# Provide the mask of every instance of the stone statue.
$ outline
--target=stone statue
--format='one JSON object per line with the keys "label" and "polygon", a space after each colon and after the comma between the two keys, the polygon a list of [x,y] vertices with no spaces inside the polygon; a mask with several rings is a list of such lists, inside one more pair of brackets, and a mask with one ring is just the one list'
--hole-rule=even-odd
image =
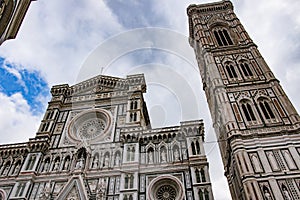
{"label": "stone statue", "polygon": [[115,164],[116,166],[120,166],[120,157],[119,153],[117,153],[115,159]]}
{"label": "stone statue", "polygon": [[80,158],[79,159],[76,164],[75,169],[82,169],[84,165],[84,158],[82,157]]}
{"label": "stone statue", "polygon": [[282,188],[283,192],[283,193],[285,200],[292,200],[289,193],[285,187]]}
{"label": "stone statue", "polygon": [[107,154],[104,159],[104,167],[109,167],[109,156]]}
{"label": "stone statue", "polygon": [[271,194],[270,194],[268,190],[264,190],[264,195],[267,200],[272,200]]}
{"label": "stone statue", "polygon": [[16,164],[13,174],[17,174],[19,172],[20,168],[20,164]]}
{"label": "stone statue", "polygon": [[161,153],[161,162],[166,162],[167,160],[166,155],[166,151],[163,149]]}
{"label": "stone statue", "polygon": [[68,159],[66,159],[64,165],[64,170],[67,170],[69,168],[69,164],[70,160]]}
{"label": "stone statue", "polygon": [[149,151],[148,156],[149,161],[148,159],[149,163],[153,163],[153,152],[151,151]]}
{"label": "stone statue", "polygon": [[48,160],[47,160],[44,165],[44,167],[43,171],[46,172],[48,171],[49,164]]}
{"label": "stone statue", "polygon": [[180,159],[180,155],[178,150],[177,148],[174,152],[174,157],[175,161],[181,160]]}
{"label": "stone statue", "polygon": [[98,156],[95,156],[92,164],[92,168],[94,168],[94,169],[98,168],[99,161]]}
{"label": "stone statue", "polygon": [[59,160],[56,160],[55,164],[54,165],[53,171],[58,171],[59,170],[59,166],[60,164]]}

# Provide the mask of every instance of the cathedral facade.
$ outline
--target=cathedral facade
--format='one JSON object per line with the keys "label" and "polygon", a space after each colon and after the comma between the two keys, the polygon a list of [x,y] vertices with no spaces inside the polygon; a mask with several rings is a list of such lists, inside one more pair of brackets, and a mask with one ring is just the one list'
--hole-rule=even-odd
{"label": "cathedral facade", "polygon": [[194,49],[200,72],[215,131],[217,136],[226,175],[233,200],[259,200],[263,199],[267,200],[278,199],[283,200],[300,199],[300,119],[298,114],[276,78],[234,12],[232,3],[227,0],[223,0],[219,2],[199,5],[190,5],[187,10],[189,19],[190,43]]}
{"label": "cathedral facade", "polygon": [[100,75],[72,86],[66,85],[54,85],[51,90],[52,98],[49,104],[36,136],[27,142],[0,146],[0,199],[37,199],[46,200],[50,199],[69,200],[77,199],[108,200],[208,200],[213,198],[208,169],[208,164],[203,146],[204,138],[204,126],[202,120],[181,122],[179,126],[167,127],[152,129],[143,95],[146,91],[146,83],[143,75],[129,75],[125,79]]}

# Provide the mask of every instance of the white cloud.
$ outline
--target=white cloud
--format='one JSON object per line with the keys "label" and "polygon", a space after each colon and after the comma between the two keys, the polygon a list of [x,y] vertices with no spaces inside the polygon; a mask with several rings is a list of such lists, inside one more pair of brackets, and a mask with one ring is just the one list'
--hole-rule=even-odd
{"label": "white cloud", "polygon": [[4,144],[5,143],[25,142],[29,140],[30,137],[34,137],[37,130],[39,122],[40,122],[41,116],[34,116],[30,111],[30,107],[27,102],[20,93],[13,94],[12,96],[8,96],[0,92],[0,102],[1,108],[0,116],[1,138],[0,143]]}
{"label": "white cloud", "polygon": [[17,39],[5,42],[1,48],[0,55],[15,63],[20,63],[27,68],[32,68],[36,70],[41,70],[42,74],[50,85],[61,83],[69,82],[73,83],[79,71],[81,65],[88,53],[106,38],[111,35],[119,32],[123,29],[117,22],[112,14],[102,1],[90,0],[81,2],[69,0],[60,1],[58,0],[52,0],[50,1],[44,1],[32,2],[30,8],[18,34]]}

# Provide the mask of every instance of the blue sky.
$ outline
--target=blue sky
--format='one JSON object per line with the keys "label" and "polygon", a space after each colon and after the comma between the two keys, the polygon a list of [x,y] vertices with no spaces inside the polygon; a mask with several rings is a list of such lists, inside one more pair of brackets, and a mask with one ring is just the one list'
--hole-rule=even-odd
{"label": "blue sky", "polygon": [[49,87],[46,81],[41,77],[40,72],[36,71],[30,71],[25,68],[20,69],[12,63],[6,62],[5,63],[5,59],[0,57],[0,78],[1,76],[0,85],[0,91],[8,96],[15,95],[13,94],[20,93],[27,102],[30,107],[30,112],[34,115],[40,115],[45,109],[45,102],[40,102],[46,97],[50,97]]}
{"label": "blue sky", "polygon": [[[82,77],[87,78],[99,74],[102,68],[104,74],[124,77],[130,73],[145,73],[148,86],[148,91],[146,99],[152,120],[157,126],[172,125],[177,125],[180,120],[203,118],[205,122],[207,141],[215,141],[214,133],[196,64],[192,50],[188,45],[188,23],[186,13],[186,7],[190,4],[213,2],[212,0],[166,0],[162,1],[154,0],[150,1],[142,0],[83,0],[54,0],[48,1],[33,1],[18,34],[16,39],[5,42],[0,48],[0,126],[2,130],[0,134],[0,143],[22,142],[27,141],[30,137],[34,137],[50,97],[49,90],[53,85],[67,83],[71,85],[79,81]],[[274,0],[270,1],[250,0],[233,0],[236,13],[251,37],[258,46],[261,53],[273,71],[297,109],[299,110],[300,100],[299,92],[300,88],[299,79],[300,75],[299,56],[300,48],[300,2],[296,0]],[[215,199],[230,199],[216,143],[210,143],[205,146],[209,159]],[[151,27],[162,28],[153,30],[155,34],[149,36],[142,35],[142,30]],[[178,86],[174,77],[183,82],[184,88],[180,91]],[[185,96],[192,96],[192,103],[186,103]],[[177,42],[169,42],[168,38],[178,38]],[[93,56],[96,52],[101,52],[96,60]],[[131,45],[134,51],[125,48]],[[178,45],[184,48],[181,53]],[[115,55],[111,61],[109,55]],[[159,121],[157,116],[164,116]],[[141,42],[144,37],[148,39]],[[120,52],[119,47],[124,48]]]}

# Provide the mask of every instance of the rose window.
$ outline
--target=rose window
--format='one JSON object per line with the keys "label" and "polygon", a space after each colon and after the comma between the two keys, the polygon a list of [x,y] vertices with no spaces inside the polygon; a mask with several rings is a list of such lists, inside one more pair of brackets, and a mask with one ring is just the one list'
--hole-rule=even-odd
{"label": "rose window", "polygon": [[105,129],[106,126],[104,121],[100,119],[91,119],[86,121],[80,126],[78,131],[80,136],[87,139],[91,139],[96,137],[102,133]]}
{"label": "rose window", "polygon": [[183,200],[184,198],[184,191],[182,183],[177,177],[169,175],[162,175],[153,179],[149,184],[147,191],[149,200]]}
{"label": "rose window", "polygon": [[156,193],[156,198],[159,200],[175,200],[176,196],[177,196],[175,188],[169,185],[164,185],[160,187],[159,187]]}
{"label": "rose window", "polygon": [[72,119],[68,127],[68,136],[72,141],[76,142],[83,141],[83,140],[90,143],[93,142],[101,142],[101,141],[109,139],[109,131],[111,128],[112,122],[111,118],[112,119],[111,115],[107,110],[101,109],[95,109],[87,111],[78,114]]}

